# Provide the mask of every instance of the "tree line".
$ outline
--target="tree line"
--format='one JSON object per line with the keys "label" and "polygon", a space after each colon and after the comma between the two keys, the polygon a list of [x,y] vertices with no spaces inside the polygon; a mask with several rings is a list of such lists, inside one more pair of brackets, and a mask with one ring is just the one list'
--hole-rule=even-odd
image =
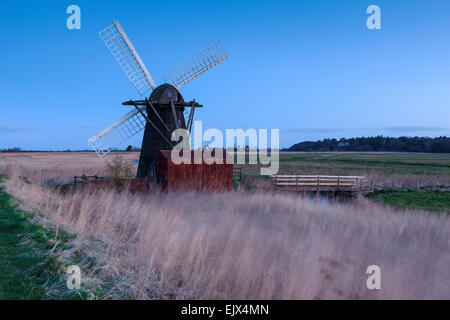
{"label": "tree line", "polygon": [[345,139],[347,138],[335,139],[327,139],[316,141],[306,141],[295,144],[284,151],[368,151],[403,152],[416,152],[439,153],[450,153],[450,138],[444,136],[435,138],[423,137],[398,137],[400,138],[386,137],[381,135],[374,137],[364,137]]}

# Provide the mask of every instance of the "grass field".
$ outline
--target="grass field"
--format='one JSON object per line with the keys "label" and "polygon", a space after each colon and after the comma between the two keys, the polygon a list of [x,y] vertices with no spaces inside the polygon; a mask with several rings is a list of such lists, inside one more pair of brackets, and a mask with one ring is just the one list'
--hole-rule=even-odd
{"label": "grass field", "polygon": [[[393,153],[375,153],[371,152],[361,153],[319,152],[315,153],[281,152],[279,174],[332,175],[365,175],[384,178],[391,177],[417,177],[450,186],[450,154]],[[76,175],[102,175],[104,170],[105,162],[112,158],[111,154],[101,159],[93,152],[64,152],[36,153],[0,153],[0,170],[4,172],[13,168],[19,168],[31,179],[42,182],[47,180],[68,181]],[[260,165],[249,165],[247,159],[246,164],[234,166],[242,168],[244,175],[260,179]],[[119,153],[130,162],[139,159],[139,153],[135,152]]]}
{"label": "grass field", "polygon": [[[28,212],[21,210],[18,206],[13,204],[13,199],[9,194],[5,193],[1,183],[7,177],[0,175],[0,300],[33,299],[84,299],[93,297],[94,288],[90,285],[88,290],[84,289],[75,291],[67,289],[65,281],[66,277],[65,272],[67,266],[78,261],[83,258],[79,251],[73,252],[72,242],[75,237],[60,229],[45,227],[37,222],[36,216]],[[99,296],[101,291],[96,290],[95,294]]]}
{"label": "grass field", "polygon": [[[32,223],[29,220],[32,216],[11,205],[11,197],[0,188],[0,295],[0,299],[39,299],[48,298],[47,292],[44,284],[57,281],[60,277],[58,274],[59,264],[56,259],[56,255],[48,254],[54,245],[49,242],[49,239],[55,239],[55,232],[47,230]],[[61,235],[56,239],[59,241],[65,241]],[[5,179],[1,175],[0,180]]]}
{"label": "grass field", "polygon": [[[96,272],[90,279],[108,284],[110,289],[105,296],[121,295],[145,299],[393,299],[450,298],[450,249],[450,220],[445,215],[431,215],[424,212],[400,212],[366,201],[343,204],[328,204],[311,202],[294,195],[266,192],[237,192],[221,194],[152,194],[144,196],[139,194],[117,193],[112,190],[98,191],[81,190],[64,195],[34,183],[27,183],[18,176],[12,176],[5,184],[6,190],[28,207],[45,214],[55,223],[80,236],[89,247],[89,256],[94,258]],[[382,270],[382,291],[369,291],[365,286],[367,276],[366,267],[372,264],[380,265]],[[103,244],[95,248],[90,245],[91,240]],[[84,271],[86,262],[79,261]]]}
{"label": "grass field", "polygon": [[[320,152],[315,153],[295,152],[280,152],[280,174],[335,175],[358,175],[365,176],[377,187],[388,189],[436,190],[450,191],[450,154],[394,153],[378,153],[368,152],[364,153]],[[103,175],[106,162],[112,158],[112,153],[101,159],[93,152],[61,152],[45,153],[32,152],[28,153],[0,153],[0,172],[10,172],[17,171],[32,181],[48,185],[73,181],[73,176],[90,175]],[[241,168],[246,181],[246,187],[249,191],[261,188],[268,190],[272,188],[269,179],[260,175],[260,165],[234,165]],[[139,153],[135,152],[120,153],[127,161],[131,162],[139,158]],[[446,201],[435,200],[439,203],[430,206],[430,210],[441,208],[448,209]],[[395,204],[386,193],[382,196],[377,196],[372,198],[391,204]],[[420,205],[416,206],[415,201],[403,201],[400,208],[412,204],[411,208],[427,208]],[[421,201],[422,204],[434,202],[436,197]],[[417,195],[428,199],[433,193],[427,193]],[[448,198],[448,192],[442,196]],[[407,195],[413,198],[413,193]]]}
{"label": "grass field", "polygon": [[[362,198],[350,203],[316,203],[291,194],[280,194],[271,189],[255,188],[250,192],[239,190],[224,194],[139,194],[117,193],[113,190],[79,190],[62,194],[47,186],[49,182],[71,180],[75,174],[102,174],[105,162],[92,153],[24,153],[20,154],[0,154],[0,172],[8,173],[10,178],[3,185],[9,196],[4,193],[2,225],[10,226],[19,218],[18,227],[10,229],[2,237],[5,266],[2,286],[10,288],[6,297],[42,298],[53,297],[71,298],[70,292],[64,292],[60,282],[51,282],[58,279],[60,259],[66,250],[58,244],[62,251],[52,251],[54,245],[52,228],[41,229],[30,220],[34,216],[10,205],[10,195],[19,201],[23,208],[41,213],[53,223],[76,235],[79,243],[74,249],[85,248],[87,253],[75,261],[87,274],[85,284],[96,289],[99,283],[102,291],[87,290],[77,297],[130,297],[144,299],[202,299],[206,298],[253,299],[397,299],[450,298],[450,269],[450,221],[447,215],[430,214],[424,211],[397,210]],[[436,186],[445,184],[448,173],[421,174],[411,173],[410,167],[399,160],[404,155],[390,154],[389,165],[397,174],[372,173],[372,177],[414,185],[419,181]],[[311,174],[337,174],[332,170],[341,170],[341,154],[282,154],[281,165],[294,163],[290,157],[301,156],[303,165],[312,168],[316,165],[310,157],[328,158],[328,163],[318,162],[322,170]],[[365,286],[366,269],[369,264],[379,264],[383,271],[383,290],[378,292],[368,291]],[[344,154],[355,162],[365,156],[386,165],[387,159],[369,154]],[[432,154],[427,161],[446,163],[446,156]],[[405,160],[424,164],[424,155],[412,155],[420,158]],[[129,161],[137,159],[138,153],[123,154]],[[32,239],[48,232],[47,236],[31,241],[31,249],[25,239]],[[14,293],[16,281],[25,283]],[[55,260],[48,252],[57,253]],[[44,268],[32,269],[35,264]]]}
{"label": "grass field", "polygon": [[379,202],[385,203],[395,207],[405,209],[405,208],[412,209],[426,210],[436,212],[445,212],[450,214],[450,192],[436,191],[431,191],[427,190],[423,191],[388,189],[386,190],[382,190],[376,191],[368,195],[369,198]]}
{"label": "grass field", "polygon": [[[73,180],[73,176],[90,175],[103,175],[106,161],[111,160],[111,155],[101,159],[93,152],[27,152],[25,153],[0,153],[0,172],[6,173],[18,170],[31,181],[41,183],[61,183]],[[139,153],[133,152],[120,154],[127,160],[131,161],[139,159]]]}
{"label": "grass field", "polygon": [[[351,152],[345,153],[341,152],[280,152],[280,167],[279,174],[318,174],[341,175],[362,175],[381,174],[385,175],[398,174],[403,175],[407,174],[416,175],[441,175],[450,176],[450,154],[397,153]],[[249,165],[240,165],[243,169],[244,173],[251,176],[259,176],[259,166]]]}

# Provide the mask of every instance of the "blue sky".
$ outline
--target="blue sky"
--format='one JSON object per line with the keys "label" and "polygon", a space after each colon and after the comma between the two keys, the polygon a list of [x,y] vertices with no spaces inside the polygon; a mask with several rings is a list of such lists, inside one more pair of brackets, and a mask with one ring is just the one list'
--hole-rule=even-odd
{"label": "blue sky", "polygon": [[[15,147],[54,150],[87,148],[87,139],[129,110],[120,102],[140,98],[96,33],[118,19],[157,83],[162,83],[164,76],[214,41],[221,39],[229,55],[228,60],[181,88],[185,100],[195,99],[206,106],[195,114],[205,128],[280,128],[280,146],[286,147],[303,140],[364,136],[381,134],[390,136],[411,135],[427,136],[450,135],[450,1],[379,0],[237,1],[73,1],[2,1],[0,11],[1,60],[0,148]],[[66,7],[75,3],[81,8],[82,30],[67,30],[66,25]],[[366,26],[366,8],[372,4],[380,5],[382,30],[368,30]],[[141,135],[126,143],[140,146]]]}

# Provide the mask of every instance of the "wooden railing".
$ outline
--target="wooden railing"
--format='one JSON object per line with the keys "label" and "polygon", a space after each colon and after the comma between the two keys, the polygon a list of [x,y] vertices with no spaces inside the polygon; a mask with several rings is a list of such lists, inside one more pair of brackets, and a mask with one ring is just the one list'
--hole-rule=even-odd
{"label": "wooden railing", "polygon": [[105,178],[100,176],[95,175],[93,176],[74,176],[73,185],[77,185],[77,183],[82,182],[94,181],[98,181],[105,180]]}
{"label": "wooden railing", "polygon": [[366,178],[362,176],[346,176],[304,175],[277,175],[272,177],[274,185],[281,187],[287,187],[291,189],[295,189],[297,191],[318,191],[316,192],[325,191],[365,191],[371,188]]}

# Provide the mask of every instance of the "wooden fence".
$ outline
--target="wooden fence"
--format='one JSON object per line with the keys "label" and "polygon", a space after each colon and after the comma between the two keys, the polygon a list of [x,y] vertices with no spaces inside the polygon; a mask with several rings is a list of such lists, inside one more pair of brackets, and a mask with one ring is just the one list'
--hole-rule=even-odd
{"label": "wooden fence", "polygon": [[357,192],[361,193],[370,192],[373,188],[372,183],[362,176],[346,176],[304,175],[277,175],[272,177],[274,185],[280,187],[294,191],[305,192]]}
{"label": "wooden fence", "polygon": [[233,167],[233,182],[242,182],[242,168],[238,167]]}
{"label": "wooden fence", "polygon": [[74,176],[73,185],[77,185],[77,183],[80,183],[92,181],[101,181],[105,180],[105,178],[100,176],[95,175],[93,176]]}

